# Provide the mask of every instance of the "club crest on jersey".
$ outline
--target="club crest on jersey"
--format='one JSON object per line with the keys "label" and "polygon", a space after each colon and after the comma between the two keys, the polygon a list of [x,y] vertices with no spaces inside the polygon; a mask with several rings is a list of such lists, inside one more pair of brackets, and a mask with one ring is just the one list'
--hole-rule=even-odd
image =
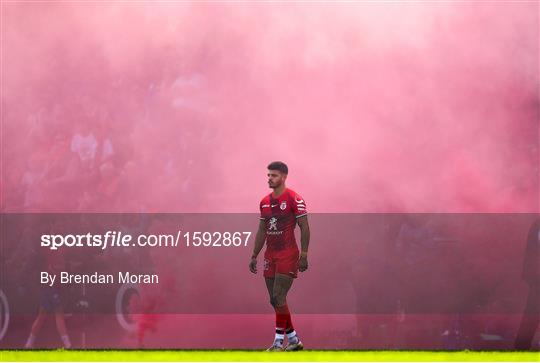
{"label": "club crest on jersey", "polygon": [[274,217],[273,217],[269,220],[269,224],[268,229],[269,231],[273,230],[277,230],[277,219]]}
{"label": "club crest on jersey", "polygon": [[287,208],[287,204],[286,201],[283,201],[280,206],[281,211],[282,210],[285,210]]}

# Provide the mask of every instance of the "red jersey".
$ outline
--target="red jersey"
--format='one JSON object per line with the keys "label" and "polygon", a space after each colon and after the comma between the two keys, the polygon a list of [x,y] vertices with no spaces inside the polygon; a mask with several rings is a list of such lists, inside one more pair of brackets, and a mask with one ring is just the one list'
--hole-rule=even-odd
{"label": "red jersey", "polygon": [[302,197],[290,189],[286,188],[284,192],[278,198],[274,197],[272,193],[264,197],[260,203],[260,219],[265,221],[266,225],[266,239],[267,251],[276,251],[293,249],[298,251],[294,231],[296,224],[296,219],[307,214],[306,204]]}

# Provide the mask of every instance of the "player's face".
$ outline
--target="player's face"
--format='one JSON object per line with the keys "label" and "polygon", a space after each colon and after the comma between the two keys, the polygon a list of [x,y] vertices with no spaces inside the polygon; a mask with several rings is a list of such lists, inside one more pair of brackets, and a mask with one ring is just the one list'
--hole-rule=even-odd
{"label": "player's face", "polygon": [[274,170],[269,170],[267,176],[268,174],[268,183],[270,188],[274,189],[280,187],[284,182],[286,178],[286,174],[281,173],[280,171]]}

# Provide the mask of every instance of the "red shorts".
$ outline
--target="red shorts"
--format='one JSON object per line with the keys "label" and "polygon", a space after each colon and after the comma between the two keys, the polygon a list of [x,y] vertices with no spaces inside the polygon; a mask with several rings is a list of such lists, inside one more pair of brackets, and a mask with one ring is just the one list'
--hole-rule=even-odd
{"label": "red shorts", "polygon": [[284,250],[286,251],[272,252],[266,251],[264,257],[264,277],[266,278],[274,277],[278,273],[288,275],[294,278],[297,278],[298,269],[299,251],[295,249],[290,251]]}

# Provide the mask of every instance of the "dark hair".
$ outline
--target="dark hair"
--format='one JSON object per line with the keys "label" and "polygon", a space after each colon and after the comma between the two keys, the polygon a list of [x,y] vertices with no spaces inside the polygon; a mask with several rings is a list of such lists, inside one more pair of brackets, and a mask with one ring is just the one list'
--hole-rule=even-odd
{"label": "dark hair", "polygon": [[269,164],[267,168],[270,170],[277,170],[284,174],[288,174],[288,168],[286,164],[280,161],[274,161]]}

